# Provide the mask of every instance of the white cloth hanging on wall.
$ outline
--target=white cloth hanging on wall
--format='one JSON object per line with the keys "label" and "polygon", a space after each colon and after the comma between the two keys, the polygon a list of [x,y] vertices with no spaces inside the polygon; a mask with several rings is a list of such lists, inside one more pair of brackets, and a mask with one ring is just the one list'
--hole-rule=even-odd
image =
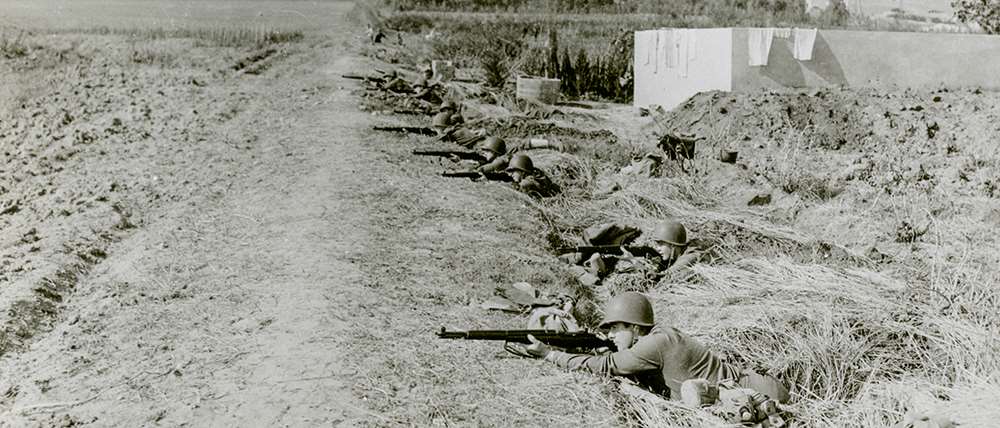
{"label": "white cloth hanging on wall", "polygon": [[813,50],[817,34],[817,29],[804,29],[794,28],[793,55],[794,58],[800,61],[808,61],[812,59]]}
{"label": "white cloth hanging on wall", "polygon": [[750,28],[748,31],[748,42],[749,66],[766,66],[768,61],[769,53],[774,34],[774,28]]}

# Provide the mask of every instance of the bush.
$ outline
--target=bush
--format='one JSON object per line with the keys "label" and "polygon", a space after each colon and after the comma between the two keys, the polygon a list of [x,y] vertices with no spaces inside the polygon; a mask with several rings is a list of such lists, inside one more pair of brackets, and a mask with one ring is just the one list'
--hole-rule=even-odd
{"label": "bush", "polygon": [[819,17],[819,22],[825,26],[833,26],[842,27],[847,25],[850,17],[850,14],[843,0],[831,0],[830,4],[822,13]]}
{"label": "bush", "polygon": [[486,51],[480,59],[480,65],[483,70],[485,77],[485,85],[501,89],[510,75],[508,60],[503,55],[496,51]]}
{"label": "bush", "polygon": [[[541,75],[561,79],[560,92],[569,97],[596,97],[622,102],[631,102],[633,83],[631,77],[632,46],[633,40],[631,32],[622,31],[617,34],[601,34],[600,40],[612,39],[611,43],[599,48],[586,49],[582,46],[562,48],[554,31],[549,36],[549,49],[528,49],[519,61],[522,72],[532,75]],[[577,33],[577,39],[582,37]]]}
{"label": "bush", "polygon": [[987,34],[1000,34],[1000,1],[994,0],[957,0],[952,2],[951,5],[954,9],[957,18],[964,23],[974,23],[979,25]]}

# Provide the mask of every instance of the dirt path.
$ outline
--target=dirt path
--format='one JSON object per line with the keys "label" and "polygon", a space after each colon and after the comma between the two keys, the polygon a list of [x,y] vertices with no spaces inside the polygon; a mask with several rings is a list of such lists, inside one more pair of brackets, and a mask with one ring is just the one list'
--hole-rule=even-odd
{"label": "dirt path", "polygon": [[357,111],[348,90],[337,88],[334,76],[357,69],[357,59],[346,54],[345,44],[350,36],[346,3],[327,38],[313,44],[314,53],[290,58],[276,73],[282,77],[257,91],[273,95],[250,106],[247,113],[261,118],[255,164],[219,174],[233,176],[202,196],[182,203],[111,249],[108,259],[82,280],[64,312],[64,319],[23,353],[5,356],[0,363],[2,422],[13,426],[93,424],[99,426],[138,426],[156,423],[172,426],[300,426],[352,424],[372,417],[351,394],[350,377],[342,362],[351,357],[344,349],[355,314],[353,309],[367,297],[357,290],[365,275],[350,261],[367,243],[369,210],[355,195],[373,177],[360,168],[375,161],[373,153],[356,149],[360,131],[370,119]]}

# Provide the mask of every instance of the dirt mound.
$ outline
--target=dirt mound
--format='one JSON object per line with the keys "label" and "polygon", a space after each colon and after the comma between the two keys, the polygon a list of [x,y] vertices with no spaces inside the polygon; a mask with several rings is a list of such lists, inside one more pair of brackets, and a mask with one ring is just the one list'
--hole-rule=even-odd
{"label": "dirt mound", "polygon": [[[846,88],[780,92],[768,91],[740,94],[714,92],[699,94],[657,120],[665,130],[691,132],[707,138],[698,142],[698,156],[703,159],[703,174],[728,180],[734,177],[726,171],[733,167],[715,160],[720,150],[734,150],[739,152],[738,167],[746,171],[738,184],[746,188],[789,194],[813,204],[845,197],[861,202],[860,192],[876,191],[891,196],[931,195],[929,200],[938,204],[928,209],[934,216],[956,213],[942,202],[952,196],[997,198],[1000,172],[995,141],[1000,95],[975,89],[947,90],[895,90]],[[924,216],[897,220],[892,232],[905,220],[910,224],[926,224],[929,220]],[[800,206],[785,219],[792,221],[804,211]]]}
{"label": "dirt mound", "polygon": [[1000,110],[997,106],[998,94],[975,89],[947,90],[894,90],[844,88],[811,90],[807,92],[783,92],[765,91],[746,94],[708,93],[698,94],[660,120],[670,130],[692,132],[708,138],[699,149],[707,156],[713,156],[722,148],[737,150],[744,164],[789,192],[808,187],[821,198],[836,196],[836,189],[815,189],[816,183],[791,183],[779,166],[782,161],[803,162],[802,168],[823,164],[826,176],[802,172],[795,181],[840,181],[829,186],[857,180],[882,188],[942,186],[964,192],[996,198],[998,173],[995,162],[995,144],[992,137]]}

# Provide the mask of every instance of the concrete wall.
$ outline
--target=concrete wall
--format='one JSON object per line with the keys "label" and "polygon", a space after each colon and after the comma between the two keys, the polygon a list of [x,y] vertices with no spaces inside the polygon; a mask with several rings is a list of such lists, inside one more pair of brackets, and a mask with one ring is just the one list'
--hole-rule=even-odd
{"label": "concrete wall", "polygon": [[687,69],[685,74],[682,66],[668,67],[666,56],[666,41],[671,30],[666,29],[635,32],[634,67],[634,105],[642,107],[653,105],[660,105],[667,109],[671,109],[696,93],[711,90],[732,90],[732,81],[733,37],[731,28],[694,29],[687,34],[694,34],[694,39],[687,44],[693,51],[687,58]]}
{"label": "concrete wall", "polygon": [[792,57],[792,39],[773,38],[767,67],[752,67],[748,65],[748,32],[746,28],[733,29],[732,90],[737,91],[768,87],[862,86],[886,86],[915,87],[938,86],[978,86],[986,88],[1000,88],[1000,37],[991,35],[823,30],[818,31],[811,61],[798,61]]}

